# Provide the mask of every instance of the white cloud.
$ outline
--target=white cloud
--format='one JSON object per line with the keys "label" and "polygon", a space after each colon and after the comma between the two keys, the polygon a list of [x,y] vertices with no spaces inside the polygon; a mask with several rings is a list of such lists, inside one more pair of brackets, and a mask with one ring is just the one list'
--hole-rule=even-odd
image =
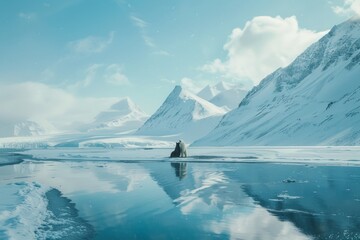
{"label": "white cloud", "polygon": [[154,51],[153,54],[155,55],[166,56],[170,56],[170,53],[164,50],[157,50],[159,51]]}
{"label": "white cloud", "polygon": [[145,29],[143,28],[146,28],[148,25],[148,23],[142,19],[139,18],[133,15],[130,16],[132,17],[130,17],[133,22],[137,27]]}
{"label": "white cloud", "polygon": [[113,42],[114,36],[115,31],[111,31],[113,32],[110,32],[108,37],[104,38],[103,37],[89,36],[85,38],[70,42],[68,45],[72,50],[78,53],[99,53],[103,51]]}
{"label": "white cloud", "polygon": [[67,127],[76,121],[79,122],[90,122],[96,114],[100,111],[107,108],[118,100],[117,98],[78,98],[66,91],[58,88],[35,82],[23,82],[25,83],[11,84],[2,84],[0,87],[0,125],[9,125],[31,119],[41,119],[49,122],[61,129]]}
{"label": "white cloud", "polygon": [[170,55],[167,51],[160,49],[159,48],[154,42],[154,41],[149,35],[147,31],[147,29],[149,25],[149,23],[142,19],[133,15],[131,15],[130,18],[134,25],[139,29],[141,37],[146,45],[153,50],[153,54],[156,55],[164,56],[168,56]]}
{"label": "white cloud", "polygon": [[264,77],[280,67],[285,67],[290,63],[310,45],[322,37],[327,32],[316,32],[305,29],[299,28],[297,20],[295,16],[289,17],[284,19],[280,17],[258,16],[247,22],[243,29],[239,28],[233,29],[228,41],[223,47],[227,52],[227,60],[216,59],[212,62],[201,67],[200,70],[211,73],[219,73],[228,78],[242,82],[246,86],[250,87],[259,83]]}
{"label": "white cloud", "polygon": [[140,34],[145,44],[151,48],[156,48],[156,46],[153,41],[151,37],[148,34],[146,28],[147,28],[149,24],[144,20],[140,18],[133,15],[131,15],[130,18],[134,25],[140,30]]}
{"label": "white cloud", "polygon": [[355,15],[360,16],[360,0],[344,0],[342,6],[336,6],[332,7],[333,10],[336,14],[350,16]]}
{"label": "white cloud", "polygon": [[186,90],[190,91],[194,93],[196,93],[200,91],[206,84],[208,84],[207,82],[203,81],[195,81],[192,79],[185,77],[180,80],[180,82],[181,86]]}
{"label": "white cloud", "polygon": [[112,64],[108,65],[102,64],[93,64],[84,70],[84,78],[81,80],[76,82],[67,88],[71,90],[79,88],[85,88],[89,86],[94,82],[96,81],[101,82],[105,82],[109,84],[118,85],[128,85],[130,84],[129,80],[125,74],[124,74],[121,66],[117,64]]}
{"label": "white cloud", "polygon": [[104,77],[108,83],[116,85],[128,85],[129,83],[129,81],[126,75],[124,74],[123,74],[121,66],[120,66],[116,64],[113,64],[106,67]]}
{"label": "white cloud", "polygon": [[70,88],[88,87],[92,82],[96,79],[98,71],[103,65],[101,64],[91,64],[85,71],[85,75],[84,79],[77,82],[73,85],[70,86]]}
{"label": "white cloud", "polygon": [[175,84],[176,82],[176,81],[172,79],[171,79],[164,78],[160,79],[160,81],[168,84]]}
{"label": "white cloud", "polygon": [[32,21],[36,19],[37,15],[36,13],[31,13],[33,12],[27,13],[22,12],[18,14],[18,17],[27,21]]}
{"label": "white cloud", "polygon": [[86,69],[86,75],[84,80],[82,81],[82,85],[85,87],[89,86],[95,78],[96,76],[96,74],[99,68],[102,67],[102,64],[94,64],[92,65]]}

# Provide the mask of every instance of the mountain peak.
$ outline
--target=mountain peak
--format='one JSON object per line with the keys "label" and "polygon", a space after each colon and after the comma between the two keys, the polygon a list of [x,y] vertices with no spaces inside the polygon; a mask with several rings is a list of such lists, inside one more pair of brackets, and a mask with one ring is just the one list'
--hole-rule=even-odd
{"label": "mountain peak", "polygon": [[210,84],[206,86],[201,90],[197,93],[198,96],[208,101],[209,101],[217,95],[221,93],[222,92],[229,90],[232,88],[237,87],[235,84],[228,83],[228,82],[221,81],[214,85],[212,85]]}
{"label": "mountain peak", "polygon": [[174,93],[179,93],[183,90],[182,86],[178,85],[177,84],[173,90]]}
{"label": "mountain peak", "polygon": [[[204,134],[217,124],[221,116],[226,113],[222,108],[218,107],[213,104],[186,90],[179,86],[176,86],[160,107],[145,123],[138,131],[139,134],[155,135],[183,133],[187,132],[186,137],[192,136],[191,140]],[[202,124],[203,122],[203,126],[197,126]],[[195,124],[197,127],[194,129]]]}
{"label": "mountain peak", "polygon": [[88,131],[98,130],[102,130],[106,129],[110,131],[114,131],[131,130],[138,128],[145,120],[149,116],[141,110],[129,97],[126,97],[121,99],[113,105],[108,109],[99,113],[95,118],[95,119],[87,128]]}
{"label": "mountain peak", "polygon": [[136,106],[133,102],[129,97],[127,97],[120,99],[120,100],[111,106],[110,109],[115,110],[130,110],[134,108],[136,108]]}

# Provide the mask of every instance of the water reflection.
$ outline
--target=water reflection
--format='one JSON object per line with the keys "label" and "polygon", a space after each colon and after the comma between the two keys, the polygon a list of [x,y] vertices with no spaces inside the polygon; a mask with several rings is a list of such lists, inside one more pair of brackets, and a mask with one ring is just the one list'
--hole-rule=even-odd
{"label": "water reflection", "polygon": [[175,175],[180,179],[178,180],[182,180],[185,177],[187,173],[186,171],[187,163],[183,162],[172,162],[171,165],[175,170]]}
{"label": "water reflection", "polygon": [[187,177],[179,183],[169,182],[170,177],[166,171],[156,171],[152,166],[150,171],[153,178],[173,200],[173,202],[180,211],[182,215],[193,218],[198,217],[203,230],[209,231],[216,235],[223,234],[234,239],[321,239],[325,238],[344,239],[360,239],[360,183],[356,180],[360,178],[357,167],[312,167],[301,165],[254,164],[187,164]]}
{"label": "water reflection", "polygon": [[359,167],[313,167],[298,165],[260,164],[185,163],[177,162],[173,163],[155,162],[138,163],[104,162],[39,162],[29,161],[16,165],[0,167],[0,186],[6,183],[19,181],[19,177],[58,189],[75,203],[80,215],[94,227],[97,239],[147,239],[151,238],[170,239],[323,239],[360,239],[360,180]]}

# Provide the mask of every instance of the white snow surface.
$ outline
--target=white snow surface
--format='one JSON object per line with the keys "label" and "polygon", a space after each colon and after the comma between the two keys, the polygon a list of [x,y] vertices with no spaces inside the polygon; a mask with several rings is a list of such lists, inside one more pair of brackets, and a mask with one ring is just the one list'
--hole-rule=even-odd
{"label": "white snow surface", "polygon": [[193,162],[229,162],[262,163],[266,162],[270,163],[309,164],[352,166],[360,166],[360,146],[322,146],[300,147],[277,147],[273,146],[269,147],[192,147],[188,147],[188,158],[176,158],[170,159],[169,156],[174,147],[171,148],[130,148],[126,149],[120,148],[109,149],[101,148],[84,148],[80,149],[74,148],[62,148],[36,149],[28,150],[21,153],[32,155],[34,158],[44,160],[67,160],[90,161],[170,161]]}
{"label": "white snow surface", "polygon": [[268,76],[257,86],[252,89],[242,101],[239,107],[225,115],[219,125],[206,136],[195,142],[193,146],[228,146],[251,145],[360,145],[360,19],[352,19],[334,27],[326,36],[311,46],[286,68],[278,70]]}
{"label": "white snow surface", "polygon": [[209,102],[190,92],[183,89],[179,86],[176,86],[161,106],[144,124],[136,133],[140,135],[160,136],[167,135],[177,135],[186,141],[184,142],[191,142],[196,139],[205,135],[219,123],[221,117],[225,114],[225,110]]}

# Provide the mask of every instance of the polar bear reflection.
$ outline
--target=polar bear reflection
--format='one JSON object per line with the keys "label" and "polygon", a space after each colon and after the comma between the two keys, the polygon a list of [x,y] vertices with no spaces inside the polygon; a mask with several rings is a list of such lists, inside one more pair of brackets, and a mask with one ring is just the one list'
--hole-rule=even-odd
{"label": "polar bear reflection", "polygon": [[187,164],[183,162],[174,162],[170,164],[172,165],[171,166],[175,169],[175,174],[177,178],[178,176],[179,180],[181,180],[185,177],[187,173],[187,168],[186,170]]}

